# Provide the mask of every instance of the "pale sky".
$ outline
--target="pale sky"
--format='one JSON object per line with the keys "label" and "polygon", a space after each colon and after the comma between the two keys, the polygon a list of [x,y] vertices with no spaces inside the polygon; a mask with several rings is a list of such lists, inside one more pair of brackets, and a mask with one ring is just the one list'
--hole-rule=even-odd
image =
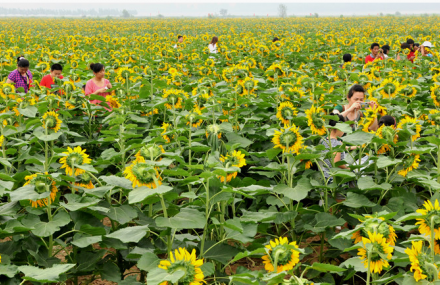
{"label": "pale sky", "polygon": [[[100,9],[98,8],[137,10],[138,12],[137,16],[154,16],[160,13],[166,17],[187,16],[206,16],[210,13],[219,14],[220,9],[227,9],[229,15],[236,15],[251,16],[254,14],[258,16],[276,16],[278,13],[278,5],[282,2],[272,3],[170,3],[90,3],[78,5],[78,3],[46,3],[42,2],[38,3],[0,3],[0,8],[10,8],[33,9],[45,8],[46,9],[67,9],[71,10],[82,9]],[[335,16],[343,14],[348,16],[355,15],[376,15],[381,12],[385,14],[389,13],[394,14],[398,11],[403,15],[407,14],[409,15],[425,13],[440,13],[440,3],[417,3],[412,3],[284,3],[287,7],[287,14],[301,16],[317,13],[320,15],[331,15]]]}

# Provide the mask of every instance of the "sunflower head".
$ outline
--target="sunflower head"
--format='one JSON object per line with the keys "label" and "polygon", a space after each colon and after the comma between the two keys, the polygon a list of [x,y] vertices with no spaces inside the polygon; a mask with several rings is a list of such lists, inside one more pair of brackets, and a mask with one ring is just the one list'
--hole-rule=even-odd
{"label": "sunflower head", "polygon": [[51,129],[55,131],[55,133],[59,131],[62,121],[59,119],[58,118],[59,114],[58,114],[53,111],[47,111],[42,117],[42,121],[44,129],[45,128]]}
{"label": "sunflower head", "polygon": [[293,118],[293,117],[297,115],[297,111],[294,107],[292,103],[287,101],[288,102],[282,102],[278,108],[277,115],[276,113],[277,118],[283,122],[285,124],[289,124],[289,123]]}
{"label": "sunflower head", "polygon": [[434,227],[433,232],[434,230],[435,239],[440,239],[440,224],[439,220],[440,216],[440,205],[438,200],[436,198],[434,204],[429,200],[425,201],[422,209],[418,209],[416,212],[424,216],[418,219],[417,220],[416,225],[419,225],[419,232],[428,236],[431,236],[431,220],[435,221],[434,222]]}
{"label": "sunflower head", "polygon": [[294,153],[298,154],[301,149],[304,148],[303,143],[303,138],[299,132],[299,128],[293,124],[291,125],[285,125],[280,131],[276,130],[272,141],[275,145],[274,148],[282,148],[283,152]]}
{"label": "sunflower head", "polygon": [[123,172],[126,178],[132,182],[133,188],[139,186],[145,186],[151,189],[156,188],[162,184],[161,180],[162,180],[157,169],[145,162],[141,162],[134,160],[131,165],[126,168]]}
{"label": "sunflower head", "polygon": [[307,119],[308,119],[308,124],[313,134],[323,135],[326,134],[325,122],[322,116],[326,114],[325,113],[323,109],[319,107],[312,106],[310,109],[305,111]]}
{"label": "sunflower head", "polygon": [[148,144],[142,147],[141,148],[139,151],[139,155],[143,157],[145,159],[149,159],[154,160],[158,157],[163,153],[165,152],[162,146],[152,143],[153,144]]}
{"label": "sunflower head", "polygon": [[[365,268],[368,268],[369,265],[371,273],[381,273],[384,267],[389,267],[388,260],[391,260],[393,250],[394,250],[386,240],[382,234],[378,233],[374,233],[368,232],[368,238],[362,237],[363,248],[358,249],[358,254],[363,261]],[[368,256],[368,252],[370,252],[370,261],[369,263]],[[372,244],[368,247],[367,244]]]}
{"label": "sunflower head", "polygon": [[[184,248],[175,249],[174,256],[172,252],[169,253],[169,260],[162,260],[158,267],[163,269],[171,273],[178,271],[182,271],[185,273],[177,282],[173,284],[182,284],[201,285],[206,283],[204,280],[204,274],[201,268],[200,268],[203,264],[203,259],[197,259],[196,256],[195,249],[190,253]],[[166,281],[159,285],[173,285],[170,282]]]}
{"label": "sunflower head", "polygon": [[50,193],[49,197],[41,199],[35,200],[37,201],[31,200],[32,207],[42,207],[51,203],[55,200],[58,190],[53,179],[46,172],[44,176],[42,173],[35,174],[24,177],[26,181],[24,185],[34,185],[36,193],[42,194],[47,192],[51,192]]}
{"label": "sunflower head", "polygon": [[[299,254],[298,247],[296,242],[289,242],[287,238],[280,237],[270,241],[269,245],[266,245],[266,249],[267,255],[262,257],[265,268],[268,272],[275,272],[279,273],[283,271],[288,271],[294,268],[294,267],[299,261]],[[275,271],[275,269],[275,262],[277,267]]]}
{"label": "sunflower head", "polygon": [[86,149],[83,150],[80,146],[78,146],[73,149],[69,147],[68,146],[67,152],[62,152],[65,156],[60,159],[60,163],[64,164],[60,168],[65,168],[66,172],[67,175],[76,176],[77,176],[86,172],[83,169],[75,168],[75,173],[73,173],[73,169],[74,165],[80,165],[87,164],[91,163],[91,159],[88,157],[90,156],[85,153]]}

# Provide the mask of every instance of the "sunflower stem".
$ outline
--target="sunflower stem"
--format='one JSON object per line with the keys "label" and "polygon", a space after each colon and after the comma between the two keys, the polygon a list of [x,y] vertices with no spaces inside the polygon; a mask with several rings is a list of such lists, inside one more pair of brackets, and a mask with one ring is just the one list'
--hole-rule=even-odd
{"label": "sunflower stem", "polygon": [[[48,222],[50,223],[52,220],[51,202],[51,197],[49,194],[49,197],[47,199],[48,203],[47,204],[47,210]],[[48,258],[50,258],[52,257],[53,247],[53,237],[52,233],[49,237],[48,252]],[[46,185],[46,189],[48,192],[52,190],[50,190],[51,185]]]}
{"label": "sunflower stem", "polygon": [[[431,254],[431,262],[434,262],[435,254],[435,230],[434,228],[436,215],[432,215],[430,221],[430,229],[431,233],[430,234]],[[437,278],[434,279],[437,280]]]}
{"label": "sunflower stem", "polygon": [[[437,164],[436,162],[437,169],[438,178],[437,176],[437,182],[440,183],[440,147],[438,147],[437,152]],[[439,137],[440,139],[440,135],[439,133]]]}
{"label": "sunflower stem", "polygon": [[366,285],[370,285],[370,281],[371,273],[370,269],[371,263],[371,250],[368,250],[367,257],[368,257],[367,270],[367,278]]}
{"label": "sunflower stem", "polygon": [[209,208],[210,202],[209,183],[209,177],[206,182],[205,188],[206,192],[206,198],[205,196],[206,201],[205,206],[205,219],[206,221],[201,242],[200,252],[200,256],[203,257],[204,253],[204,246],[208,228],[209,213],[210,207]]}

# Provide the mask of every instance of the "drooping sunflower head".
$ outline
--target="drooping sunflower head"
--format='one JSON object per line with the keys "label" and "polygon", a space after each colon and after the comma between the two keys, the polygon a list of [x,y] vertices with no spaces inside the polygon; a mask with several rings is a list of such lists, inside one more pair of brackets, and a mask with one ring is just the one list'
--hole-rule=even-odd
{"label": "drooping sunflower head", "polygon": [[417,93],[417,89],[414,86],[410,85],[404,85],[399,88],[399,90],[401,95],[406,98],[414,98]]}
{"label": "drooping sunflower head", "polygon": [[59,114],[58,114],[53,111],[47,111],[42,117],[42,119],[43,127],[46,128],[53,130],[54,130],[55,133],[59,131],[62,121],[59,119],[58,118]]}
{"label": "drooping sunflower head", "polygon": [[[387,243],[386,239],[382,234],[378,233],[374,233],[368,232],[368,238],[362,237],[363,248],[358,249],[358,254],[363,261],[365,268],[368,268],[368,251],[370,251],[370,271],[373,273],[381,273],[381,272],[385,266],[385,268],[389,267],[388,260],[391,260],[394,248]],[[366,246],[367,244],[371,244],[371,246]]]}
{"label": "drooping sunflower head", "polygon": [[387,243],[394,246],[397,236],[393,227],[386,222],[384,218],[376,215],[374,216],[365,216],[365,220],[361,220],[362,224],[361,229],[353,234],[352,239],[355,239],[355,243],[361,242],[363,237],[368,238],[368,233],[375,232],[383,235]]}
{"label": "drooping sunflower head", "polygon": [[433,100],[434,104],[436,107],[440,107],[440,85],[435,84],[430,88],[431,92],[431,97]]}
{"label": "drooping sunflower head", "polygon": [[140,156],[145,160],[149,160],[153,161],[163,154],[165,151],[161,145],[158,145],[154,143],[151,144],[148,144],[142,147],[136,155],[136,157]]}
{"label": "drooping sunflower head", "polygon": [[63,83],[63,87],[64,91],[67,91],[65,92],[69,93],[76,89],[75,85],[70,81],[66,81]]}
{"label": "drooping sunflower head", "polygon": [[276,117],[284,123],[282,124],[289,124],[292,119],[297,115],[297,111],[296,109],[291,102],[285,101],[287,102],[282,102],[278,108],[278,110],[276,116]]}
{"label": "drooping sunflower head", "polygon": [[187,125],[192,124],[192,127],[196,128],[200,126],[202,124],[203,120],[201,119],[196,119],[197,116],[201,116],[202,114],[202,113],[198,106],[196,104],[193,109],[189,112],[189,114],[184,117],[187,119]]}
{"label": "drooping sunflower head", "polygon": [[307,119],[308,119],[308,124],[313,134],[323,135],[326,134],[325,122],[322,116],[325,115],[325,111],[321,108],[319,107],[315,107],[314,104],[311,108],[305,111]]}
{"label": "drooping sunflower head", "polygon": [[242,85],[244,89],[249,90],[250,94],[254,90],[258,83],[258,81],[253,79],[254,78],[247,77],[242,81],[241,85]]}
{"label": "drooping sunflower head", "polygon": [[54,201],[56,197],[58,190],[53,179],[46,172],[44,176],[41,172],[36,174],[30,175],[25,177],[26,182],[25,182],[24,186],[29,185],[34,185],[36,193],[42,194],[47,192],[51,192],[50,193],[49,197],[36,200],[30,200],[32,207],[43,207]]}
{"label": "drooping sunflower head", "polygon": [[418,154],[411,154],[404,159],[403,168],[397,173],[400,175],[404,177],[411,171],[418,168],[419,166],[420,159],[420,155]]}
{"label": "drooping sunflower head", "polygon": [[232,154],[228,154],[225,156],[222,155],[220,158],[221,161],[226,164],[229,164],[229,166],[239,167],[240,168],[246,165],[245,154],[240,151],[233,150]]}
{"label": "drooping sunflower head", "polygon": [[[84,173],[85,171],[79,168],[73,166],[75,165],[91,164],[91,160],[88,154],[85,153],[86,149],[83,150],[80,146],[78,146],[73,149],[69,147],[67,148],[67,152],[62,152],[65,156],[61,158],[60,159],[60,163],[62,163],[61,169],[65,168],[66,174],[69,175],[73,176],[77,176]],[[73,167],[75,168],[75,173],[73,173]]]}
{"label": "drooping sunflower head", "polygon": [[276,130],[272,142],[275,144],[274,148],[279,148],[283,150],[283,152],[294,153],[298,154],[301,149],[304,148],[303,143],[303,138],[299,132],[299,128],[293,124],[291,125],[285,125],[280,131]]}
{"label": "drooping sunflower head", "polygon": [[[268,272],[274,272],[279,273],[283,271],[288,271],[294,268],[294,267],[299,261],[299,254],[298,247],[296,242],[289,242],[287,238],[280,237],[270,241],[269,245],[266,245],[266,250],[267,254],[262,257],[265,268]],[[275,261],[277,267],[275,271]]]}
{"label": "drooping sunflower head", "polygon": [[85,172],[79,176],[79,181],[74,183],[76,184],[74,185],[89,189],[93,189],[94,187],[93,183],[92,182],[92,178],[90,174],[86,172]]}
{"label": "drooping sunflower head", "polygon": [[133,188],[138,187],[145,186],[151,189],[156,188],[162,184],[161,180],[162,180],[157,169],[147,163],[143,162],[139,162],[135,160],[131,164],[131,165],[126,168],[123,173],[127,179],[131,181]]}
{"label": "drooping sunflower head", "polygon": [[404,119],[400,120],[399,125],[398,123],[397,129],[401,130],[406,129],[412,133],[411,136],[411,140],[414,141],[418,138],[420,137],[421,127],[419,120],[415,118],[410,117],[406,115]]}
{"label": "drooping sunflower head", "polygon": [[174,108],[174,109],[178,109],[182,108],[182,104],[184,99],[188,98],[188,96],[183,90],[173,89],[166,89],[165,91],[164,89],[164,94],[162,97],[168,101],[165,104],[166,107],[171,110]]}
{"label": "drooping sunflower head", "polygon": [[[180,248],[175,250],[174,255],[171,251],[169,254],[169,260],[162,260],[158,267],[163,269],[169,272],[169,273],[173,273],[179,270],[185,273],[177,282],[173,284],[196,285],[201,285],[206,283],[204,280],[204,274],[201,268],[203,264],[203,259],[197,259],[195,249],[190,254],[186,248]],[[172,282],[164,281],[159,285],[172,285]]]}
{"label": "drooping sunflower head", "polygon": [[423,217],[417,219],[416,225],[419,225],[419,232],[428,236],[431,236],[431,220],[435,221],[433,229],[435,237],[435,239],[440,239],[440,225],[438,217],[440,217],[440,205],[438,200],[436,198],[434,204],[429,200],[425,201],[423,205],[424,209],[418,209],[416,212],[423,215]]}
{"label": "drooping sunflower head", "polygon": [[15,86],[12,84],[6,83],[4,84],[3,84],[1,88],[1,92],[0,94],[5,100],[6,98],[6,96],[10,96],[10,94],[15,93]]}
{"label": "drooping sunflower head", "polygon": [[121,106],[121,105],[118,100],[118,98],[110,95],[108,95],[105,97],[105,101],[109,103],[112,108],[120,108]]}
{"label": "drooping sunflower head", "polygon": [[164,122],[162,125],[161,129],[163,130],[161,134],[164,140],[168,143],[170,143],[172,138],[173,139],[174,139],[174,135],[171,136],[171,138],[166,133],[172,130],[172,125]]}
{"label": "drooping sunflower head", "polygon": [[[421,280],[425,279],[430,282],[434,281],[438,276],[435,276],[437,272],[437,266],[432,259],[428,251],[423,246],[424,241],[420,240],[421,241],[412,241],[412,248],[406,248],[405,252],[409,257],[411,264],[410,272],[414,272],[414,278],[417,282]],[[432,264],[436,267],[434,268],[427,266],[429,264]]]}
{"label": "drooping sunflower head", "polygon": [[399,82],[390,80],[391,79],[386,79],[381,83],[380,87],[384,88],[379,92],[382,94],[383,98],[394,98],[397,94],[399,90],[400,85]]}

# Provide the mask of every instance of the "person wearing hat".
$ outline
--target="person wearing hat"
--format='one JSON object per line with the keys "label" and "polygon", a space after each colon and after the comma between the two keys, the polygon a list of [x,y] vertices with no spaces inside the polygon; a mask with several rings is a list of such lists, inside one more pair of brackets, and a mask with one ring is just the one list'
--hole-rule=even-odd
{"label": "person wearing hat", "polygon": [[429,49],[434,48],[434,47],[431,42],[427,41],[425,41],[420,47],[421,55],[429,57],[429,60],[432,61],[433,59],[433,55],[430,51]]}

